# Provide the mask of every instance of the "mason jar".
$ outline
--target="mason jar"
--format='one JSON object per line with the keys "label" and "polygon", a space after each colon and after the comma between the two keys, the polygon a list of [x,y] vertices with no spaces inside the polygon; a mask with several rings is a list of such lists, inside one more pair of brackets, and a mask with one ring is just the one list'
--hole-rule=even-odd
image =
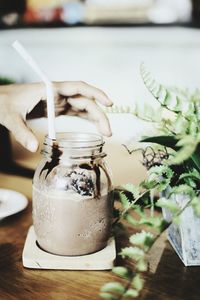
{"label": "mason jar", "polygon": [[93,253],[105,247],[110,236],[111,228],[113,204],[111,189],[112,185],[108,169],[104,159],[106,155],[103,149],[104,143],[102,137],[96,134],[78,133],[57,133],[56,141],[49,139],[47,136],[44,141],[44,147],[42,151],[43,157],[36,170],[33,180],[33,223],[38,245],[44,250],[51,253],[59,255],[68,255],[72,256]]}

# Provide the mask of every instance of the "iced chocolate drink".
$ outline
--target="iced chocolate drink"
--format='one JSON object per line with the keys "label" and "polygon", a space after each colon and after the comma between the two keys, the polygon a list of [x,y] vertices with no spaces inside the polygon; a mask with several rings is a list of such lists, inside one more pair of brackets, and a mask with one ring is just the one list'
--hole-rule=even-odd
{"label": "iced chocolate drink", "polygon": [[33,215],[34,227],[39,246],[46,251],[60,255],[83,255],[98,251],[106,246],[110,234],[112,214],[111,183],[106,166],[103,160],[105,155],[102,151],[102,139],[97,135],[93,135],[73,133],[58,134],[56,145],[47,139],[45,141],[45,149],[44,153],[46,157],[39,165],[34,176],[33,187]]}

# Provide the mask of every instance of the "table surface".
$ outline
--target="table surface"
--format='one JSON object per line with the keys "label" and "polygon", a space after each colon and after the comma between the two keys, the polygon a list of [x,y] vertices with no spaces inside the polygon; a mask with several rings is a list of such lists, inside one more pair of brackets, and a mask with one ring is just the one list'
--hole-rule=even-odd
{"label": "table surface", "polygon": [[[28,229],[32,222],[31,213],[31,180],[24,178],[0,173],[0,188],[6,188],[13,189],[23,193],[29,198],[29,204],[26,210],[13,216],[6,218],[0,222],[0,299],[18,299],[22,300],[37,299],[59,299],[80,300],[85,299],[95,300],[100,299],[98,293],[101,286],[108,281],[113,281],[117,278],[109,271],[83,271],[37,270],[25,269],[22,265],[22,252],[26,236]],[[149,300],[154,299],[169,300],[200,299],[200,286],[199,282],[200,276],[200,267],[184,267],[182,263],[177,256],[167,241],[164,235],[155,246],[149,257],[150,266],[150,270],[145,276],[146,280],[145,287],[139,299],[144,299]]]}

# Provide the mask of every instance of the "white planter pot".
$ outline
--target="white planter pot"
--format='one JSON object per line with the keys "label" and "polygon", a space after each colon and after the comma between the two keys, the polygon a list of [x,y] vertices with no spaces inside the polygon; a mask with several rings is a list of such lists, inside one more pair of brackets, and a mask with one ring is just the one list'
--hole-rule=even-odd
{"label": "white planter pot", "polygon": [[[194,213],[192,207],[187,207],[183,212],[180,217],[180,225],[172,224],[168,229],[168,239],[175,250],[183,262],[185,266],[200,266],[200,217],[197,217]],[[188,200],[189,200],[187,196],[183,195],[172,195],[171,199],[174,200],[182,209],[186,204]],[[171,221],[172,215],[167,209],[163,209],[163,216],[167,221]]]}

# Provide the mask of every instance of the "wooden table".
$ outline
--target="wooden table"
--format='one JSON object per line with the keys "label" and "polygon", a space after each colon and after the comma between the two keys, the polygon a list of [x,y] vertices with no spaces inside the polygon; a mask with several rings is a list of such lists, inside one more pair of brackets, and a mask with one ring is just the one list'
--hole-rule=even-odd
{"label": "wooden table", "polygon": [[[23,193],[29,198],[30,202],[26,210],[18,214],[5,219],[0,222],[0,300],[12,299],[27,300],[31,299],[80,300],[95,300],[100,299],[98,293],[101,286],[106,282],[115,280],[117,278],[109,271],[59,271],[35,270],[25,269],[22,265],[22,259],[21,257],[27,231],[32,222],[31,215],[31,180],[24,178],[0,173],[0,187],[12,189]],[[200,267],[184,267],[164,236],[155,246],[149,257],[150,265],[150,270],[146,276],[146,282],[145,287],[139,299],[151,300],[187,300],[193,300],[200,299]]]}

